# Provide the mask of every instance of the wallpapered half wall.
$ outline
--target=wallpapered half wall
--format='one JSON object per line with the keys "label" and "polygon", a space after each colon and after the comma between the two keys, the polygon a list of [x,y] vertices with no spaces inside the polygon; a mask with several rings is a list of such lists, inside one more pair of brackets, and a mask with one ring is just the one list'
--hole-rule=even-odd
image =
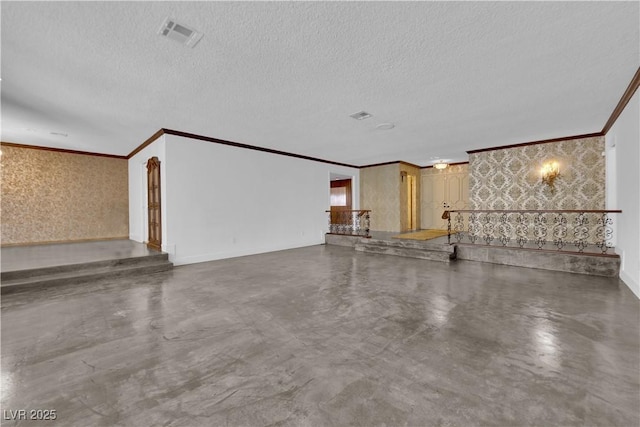
{"label": "wallpapered half wall", "polygon": [[114,158],[50,151],[2,145],[1,170],[1,199],[0,204],[2,245],[71,241],[116,238],[128,238],[128,171],[127,160]]}
{"label": "wallpapered half wall", "polygon": [[[587,138],[509,148],[469,154],[470,185],[470,209],[518,209],[537,210],[560,209],[570,210],[579,209],[605,209],[605,159],[602,154],[605,148],[604,137]],[[544,162],[553,160],[558,161],[560,165],[560,178],[556,179],[554,194],[549,187],[541,182],[540,170]]]}

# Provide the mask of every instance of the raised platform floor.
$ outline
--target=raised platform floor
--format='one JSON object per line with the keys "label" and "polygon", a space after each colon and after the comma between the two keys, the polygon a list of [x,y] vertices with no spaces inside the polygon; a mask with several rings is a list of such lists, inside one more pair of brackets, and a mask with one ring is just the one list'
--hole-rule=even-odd
{"label": "raised platform floor", "polygon": [[140,274],[150,274],[170,269],[174,266],[169,262],[167,254],[148,249],[145,244],[123,239],[116,240],[4,247],[0,250],[1,257],[0,290],[3,294],[39,287],[75,283],[84,281]]}
{"label": "raised platform floor", "polygon": [[610,277],[618,277],[620,267],[620,257],[616,254],[614,248],[610,248],[607,254],[602,254],[599,248],[593,246],[587,247],[583,253],[569,252],[570,246],[565,247],[566,252],[552,249],[538,249],[533,244],[523,248],[504,246],[498,244],[490,245],[459,243],[452,238],[450,244],[447,235],[425,241],[394,238],[401,233],[391,232],[371,231],[371,238],[330,234],[326,234],[326,244],[353,247],[356,251],[434,260],[448,262],[458,259],[514,266]]}

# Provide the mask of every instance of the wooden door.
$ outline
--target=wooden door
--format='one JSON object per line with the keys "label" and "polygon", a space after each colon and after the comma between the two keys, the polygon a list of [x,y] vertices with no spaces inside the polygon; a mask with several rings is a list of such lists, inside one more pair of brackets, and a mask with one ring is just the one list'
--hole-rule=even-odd
{"label": "wooden door", "polygon": [[151,157],[147,163],[147,190],[148,204],[148,238],[147,247],[156,250],[161,251],[162,240],[161,205],[161,185],[160,162],[157,157]]}
{"label": "wooden door", "polygon": [[347,211],[352,209],[352,200],[351,179],[344,179],[342,180],[335,180],[330,182],[331,200],[331,204],[330,208],[331,212],[331,220],[332,224],[348,224],[351,218],[351,215],[346,213],[340,214],[339,211]]}
{"label": "wooden door", "polygon": [[422,207],[421,228],[426,229],[447,229],[447,220],[442,218],[442,214],[446,210],[467,209],[469,197],[468,192],[469,183],[468,180],[469,176],[466,170],[459,172],[441,172],[433,170],[428,170],[423,173],[422,178]]}

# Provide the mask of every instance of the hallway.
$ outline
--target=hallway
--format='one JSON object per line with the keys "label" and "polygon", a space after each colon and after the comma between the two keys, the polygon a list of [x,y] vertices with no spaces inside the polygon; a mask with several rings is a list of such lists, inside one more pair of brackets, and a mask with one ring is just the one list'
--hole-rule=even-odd
{"label": "hallway", "polygon": [[[106,425],[140,426],[269,425],[557,425],[628,426],[640,423],[640,304],[627,287],[616,279],[462,261],[452,264],[363,253],[336,246],[315,246],[184,266],[146,277],[123,278],[14,294],[2,298],[2,406],[5,411],[22,409],[55,409],[57,421],[46,425],[77,426]],[[19,425],[45,425],[41,422],[19,421]],[[18,421],[3,421],[4,426],[18,425]]]}

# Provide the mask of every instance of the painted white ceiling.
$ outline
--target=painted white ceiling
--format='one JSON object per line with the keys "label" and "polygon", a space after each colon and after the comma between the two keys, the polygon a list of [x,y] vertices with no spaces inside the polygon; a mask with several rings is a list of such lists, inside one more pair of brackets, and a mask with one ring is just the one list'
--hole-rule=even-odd
{"label": "painted white ceiling", "polygon": [[[356,165],[400,160],[428,166],[437,158],[453,161],[467,160],[466,150],[601,131],[640,63],[639,2],[13,2],[1,1],[2,141],[121,155],[126,155],[162,127]],[[167,15],[204,33],[203,38],[193,50],[156,34]],[[360,122],[348,116],[363,109],[374,115]],[[393,130],[375,130],[383,121],[396,124]]]}

